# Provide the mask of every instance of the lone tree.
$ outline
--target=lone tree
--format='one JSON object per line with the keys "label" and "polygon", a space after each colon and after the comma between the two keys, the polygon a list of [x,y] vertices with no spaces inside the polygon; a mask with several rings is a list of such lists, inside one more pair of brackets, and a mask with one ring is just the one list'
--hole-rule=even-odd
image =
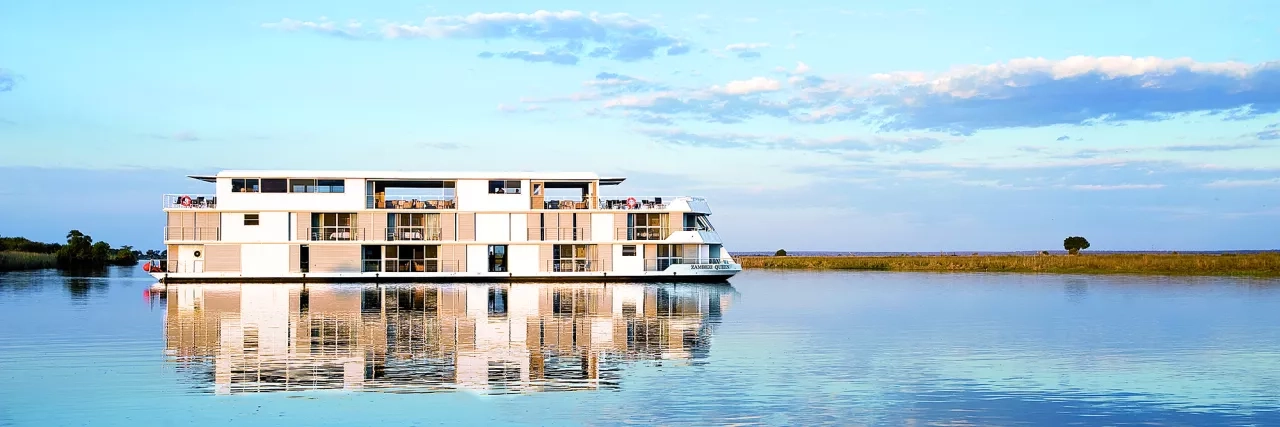
{"label": "lone tree", "polygon": [[787,256],[787,252],[783,249],[780,249],[775,252],[775,256]]}
{"label": "lone tree", "polygon": [[1078,255],[1079,251],[1090,247],[1090,243],[1084,237],[1076,236],[1072,236],[1064,239],[1064,248],[1072,255]]}

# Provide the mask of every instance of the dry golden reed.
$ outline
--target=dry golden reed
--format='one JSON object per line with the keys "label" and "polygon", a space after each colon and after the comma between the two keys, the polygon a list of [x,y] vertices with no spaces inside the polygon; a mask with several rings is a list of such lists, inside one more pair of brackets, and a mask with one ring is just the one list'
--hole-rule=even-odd
{"label": "dry golden reed", "polygon": [[1110,254],[1060,255],[931,255],[909,256],[745,256],[737,258],[744,268],[762,269],[857,270],[935,272],[1003,272],[1081,274],[1145,274],[1168,275],[1247,276],[1280,276],[1280,252],[1235,254]]}

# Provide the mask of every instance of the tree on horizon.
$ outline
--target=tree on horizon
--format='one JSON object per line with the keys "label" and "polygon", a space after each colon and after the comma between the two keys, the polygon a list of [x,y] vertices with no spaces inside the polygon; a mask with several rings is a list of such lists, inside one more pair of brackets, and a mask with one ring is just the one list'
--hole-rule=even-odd
{"label": "tree on horizon", "polygon": [[1090,247],[1090,243],[1084,237],[1076,236],[1071,236],[1064,239],[1064,249],[1066,249],[1070,255],[1078,255],[1079,251]]}

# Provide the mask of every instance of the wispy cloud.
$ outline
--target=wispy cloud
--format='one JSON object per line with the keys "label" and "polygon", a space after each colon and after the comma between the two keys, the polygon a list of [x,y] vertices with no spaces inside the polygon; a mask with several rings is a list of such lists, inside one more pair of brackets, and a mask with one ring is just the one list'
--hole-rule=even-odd
{"label": "wispy cloud", "polygon": [[1258,179],[1254,180],[1240,179],[1225,179],[1217,180],[1204,185],[1205,187],[1214,188],[1228,188],[1251,187],[1274,186],[1280,186],[1280,178],[1274,178],[1270,179]]}
{"label": "wispy cloud", "polygon": [[606,58],[621,61],[635,61],[653,58],[660,53],[673,56],[689,53],[690,46],[645,20],[621,13],[606,14],[594,12],[540,10],[532,13],[478,13],[462,16],[432,16],[418,23],[380,22],[370,26],[356,20],[341,24],[324,19],[316,21],[304,21],[287,18],[277,22],[263,24],[263,27],[287,31],[307,31],[353,39],[450,39],[521,40],[545,43],[549,45],[545,51],[537,52],[519,50],[488,55],[494,57],[560,64],[576,64],[579,57]]}
{"label": "wispy cloud", "polygon": [[[1280,61],[1253,65],[1235,62],[1206,63],[1184,58],[1072,57],[1061,60],[1029,58],[994,64],[958,67],[945,73],[905,72],[875,74],[861,80],[839,80],[812,74],[809,66],[799,67],[767,100],[754,91],[734,94],[693,87],[674,88],[644,99],[602,99],[605,108],[640,110],[674,121],[689,120],[722,123],[740,122],[756,117],[778,117],[806,123],[826,123],[842,121],[867,121],[886,131],[921,130],[965,134],[987,129],[1014,128],[1165,120],[1186,113],[1206,113],[1229,119],[1240,119],[1280,112]],[[1280,129],[1267,129],[1256,136],[1261,139],[1280,138]],[[753,47],[743,43],[739,49]]]}
{"label": "wispy cloud", "polygon": [[1280,140],[1280,123],[1279,123],[1266,126],[1265,130],[1257,133],[1256,136],[1259,140],[1271,141],[1274,140]]}
{"label": "wispy cloud", "polygon": [[665,128],[663,129],[641,129],[641,133],[668,144],[694,147],[739,149],[748,148],[810,151],[832,153],[855,152],[921,152],[936,149],[944,145],[942,140],[925,136],[892,137],[878,136],[822,138],[808,138],[788,136],[774,136],[739,133],[698,133],[677,129]]}
{"label": "wispy cloud", "polygon": [[1163,184],[1089,184],[1087,185],[1073,185],[1069,187],[1076,190],[1099,191],[1122,190],[1162,189],[1166,186]]}
{"label": "wispy cloud", "polygon": [[18,77],[11,71],[4,68],[0,68],[0,92],[10,92],[16,83]]}

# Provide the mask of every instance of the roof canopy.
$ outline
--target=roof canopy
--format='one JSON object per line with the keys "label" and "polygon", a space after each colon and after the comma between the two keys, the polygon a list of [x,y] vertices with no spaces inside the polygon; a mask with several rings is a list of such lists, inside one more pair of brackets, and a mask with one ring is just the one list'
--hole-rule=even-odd
{"label": "roof canopy", "polygon": [[190,178],[206,182],[215,182],[217,178],[319,178],[342,179],[399,180],[421,180],[498,179],[521,180],[528,179],[546,181],[590,181],[599,180],[601,185],[617,185],[623,182],[626,178],[617,177],[603,178],[594,173],[586,172],[513,172],[509,171],[479,172],[439,172],[417,171],[361,171],[307,170],[226,170],[213,175],[191,175]]}

